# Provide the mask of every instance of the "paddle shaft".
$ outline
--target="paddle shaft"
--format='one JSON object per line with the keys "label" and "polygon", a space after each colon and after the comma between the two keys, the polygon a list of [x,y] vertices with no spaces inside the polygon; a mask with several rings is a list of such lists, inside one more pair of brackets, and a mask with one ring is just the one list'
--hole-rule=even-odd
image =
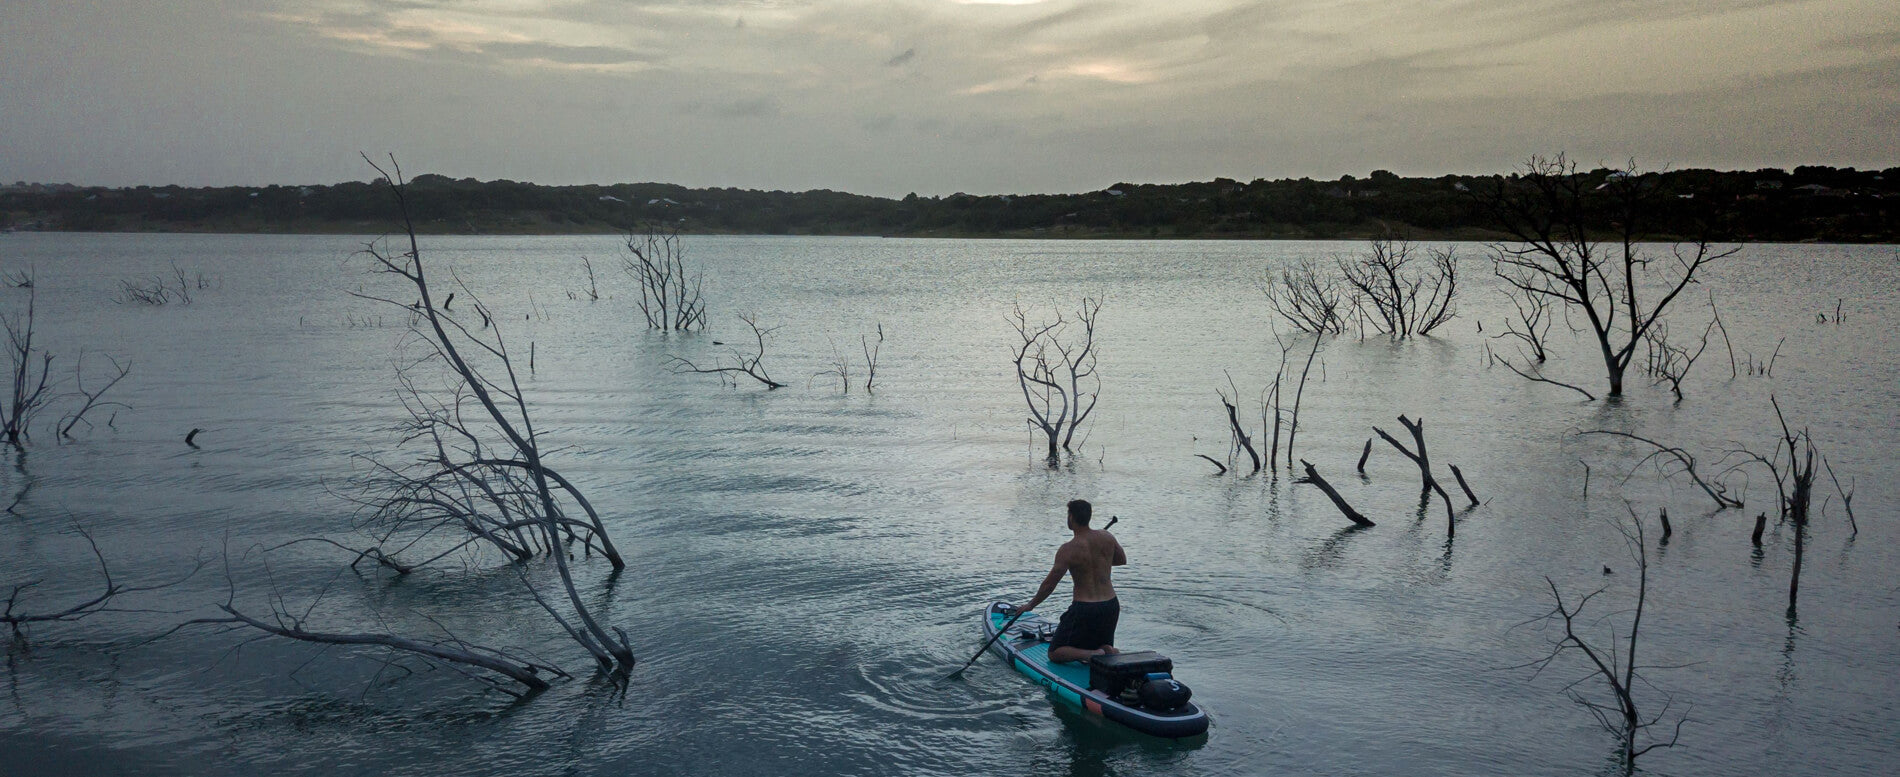
{"label": "paddle shaft", "polygon": [[992,644],[1002,637],[1015,622],[1028,612],[1024,610],[1020,610],[1009,619],[984,645],[967,663],[945,678],[953,678],[959,675],[975,663]]}

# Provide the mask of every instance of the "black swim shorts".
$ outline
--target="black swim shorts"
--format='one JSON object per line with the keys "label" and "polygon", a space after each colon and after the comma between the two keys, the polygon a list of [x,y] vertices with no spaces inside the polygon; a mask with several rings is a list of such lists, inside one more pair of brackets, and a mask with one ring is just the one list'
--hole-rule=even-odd
{"label": "black swim shorts", "polygon": [[1087,650],[1093,650],[1113,643],[1120,612],[1118,597],[1098,602],[1073,602],[1060,618],[1050,643],[1050,649],[1066,646]]}

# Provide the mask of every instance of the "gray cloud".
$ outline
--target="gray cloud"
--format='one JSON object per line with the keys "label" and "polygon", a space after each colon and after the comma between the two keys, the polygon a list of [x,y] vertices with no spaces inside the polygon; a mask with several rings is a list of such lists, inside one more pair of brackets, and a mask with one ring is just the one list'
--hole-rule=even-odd
{"label": "gray cloud", "polygon": [[962,4],[948,0],[276,0],[181,0],[163,4],[110,0],[85,4],[28,4],[0,30],[0,178],[109,183],[292,182],[361,177],[356,149],[399,151],[420,170],[543,181],[666,179],[686,184],[845,189],[880,194],[1088,190],[1118,181],[1359,173],[1378,168],[1417,173],[1503,169],[1530,152],[1568,150],[1580,157],[1741,166],[1803,163],[1890,165],[1900,69],[1900,6],[1889,0],[1658,0],[1640,3],[1581,0],[1052,0],[1023,5]]}

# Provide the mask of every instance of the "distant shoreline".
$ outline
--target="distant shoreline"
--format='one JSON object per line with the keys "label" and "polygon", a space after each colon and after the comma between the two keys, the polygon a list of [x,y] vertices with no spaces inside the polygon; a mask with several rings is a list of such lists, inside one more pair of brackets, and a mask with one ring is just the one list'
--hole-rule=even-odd
{"label": "distant shoreline", "polygon": [[[657,183],[563,186],[418,175],[406,185],[406,199],[417,233],[468,235],[622,234],[629,228],[676,230],[684,234],[797,235],[985,239],[1078,239],[1353,240],[1391,234],[1423,240],[1484,240],[1502,238],[1482,193],[1499,185],[1496,176],[1402,177],[1379,170],[1366,179],[1214,181],[1177,184],[1123,184],[1085,193],[884,198],[821,190],[798,192],[683,187]],[[394,200],[378,182],[346,182],[324,186],[110,188],[18,183],[0,186],[0,229],[27,231],[274,234],[377,234],[401,231]],[[1641,175],[1649,199],[1644,230],[1652,240],[1699,234],[1723,241],[1900,244],[1900,168],[1877,171],[1798,166],[1793,172],[1684,170]],[[1575,185],[1586,197],[1630,176],[1623,170],[1576,172]],[[1607,211],[1590,215],[1589,229],[1607,234],[1616,228]]]}

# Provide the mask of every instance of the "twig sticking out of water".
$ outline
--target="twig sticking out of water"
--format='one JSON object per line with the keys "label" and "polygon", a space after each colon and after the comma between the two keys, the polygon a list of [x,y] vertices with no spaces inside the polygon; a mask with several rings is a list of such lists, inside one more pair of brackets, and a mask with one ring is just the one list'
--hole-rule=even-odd
{"label": "twig sticking out of water", "polygon": [[1414,452],[1396,439],[1381,429],[1374,427],[1374,431],[1402,454],[1419,466],[1422,483],[1421,492],[1437,492],[1443,500],[1447,514],[1447,532],[1449,537],[1456,533],[1452,506],[1448,494],[1437,481],[1432,472],[1423,432],[1423,419],[1413,422],[1403,414],[1396,419],[1410,432],[1418,451]]}
{"label": "twig sticking out of water", "polygon": [[1306,476],[1299,482],[1310,483],[1318,487],[1333,503],[1348,520],[1361,527],[1373,527],[1375,523],[1352,507],[1337,491],[1333,486],[1320,476],[1314,466],[1302,458],[1300,461]]}

